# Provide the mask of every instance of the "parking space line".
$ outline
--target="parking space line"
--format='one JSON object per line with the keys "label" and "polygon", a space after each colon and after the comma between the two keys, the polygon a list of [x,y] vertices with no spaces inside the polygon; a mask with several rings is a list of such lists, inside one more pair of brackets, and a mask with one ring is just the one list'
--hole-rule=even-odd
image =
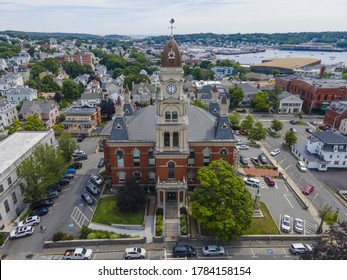
{"label": "parking space line", "polygon": [[285,168],[284,171],[288,169],[290,166],[291,168],[291,164]]}
{"label": "parking space line", "polygon": [[[287,194],[284,194],[284,196],[291,207],[294,208],[292,204],[290,202],[288,198],[287,199]],[[292,196],[293,195],[288,195],[288,196]]]}
{"label": "parking space line", "polygon": [[286,159],[285,157],[280,163],[279,161],[279,164],[283,163]]}
{"label": "parking space line", "polygon": [[257,258],[259,256],[256,256],[252,248],[250,248],[252,253],[252,257],[251,255],[252,258]]}

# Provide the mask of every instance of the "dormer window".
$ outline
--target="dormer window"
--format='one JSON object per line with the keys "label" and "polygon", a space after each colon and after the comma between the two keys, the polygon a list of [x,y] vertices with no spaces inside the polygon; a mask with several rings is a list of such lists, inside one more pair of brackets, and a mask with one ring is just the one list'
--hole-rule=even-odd
{"label": "dormer window", "polygon": [[168,54],[168,58],[171,59],[175,59],[175,53],[171,50]]}
{"label": "dormer window", "polygon": [[116,125],[116,129],[122,129],[122,127],[119,123]]}
{"label": "dormer window", "polygon": [[218,113],[218,111],[216,107],[213,111],[213,113]]}
{"label": "dormer window", "polygon": [[223,129],[229,128],[228,127],[226,123],[222,123],[224,124],[220,127]]}

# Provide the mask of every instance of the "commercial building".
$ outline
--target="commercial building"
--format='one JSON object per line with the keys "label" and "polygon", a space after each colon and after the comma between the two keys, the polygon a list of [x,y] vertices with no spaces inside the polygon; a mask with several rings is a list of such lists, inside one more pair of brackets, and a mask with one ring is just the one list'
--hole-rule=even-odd
{"label": "commercial building", "polygon": [[325,115],[324,118],[324,123],[327,124],[336,129],[339,130],[342,120],[346,119],[347,117],[347,101],[334,101],[330,103],[330,104],[326,109]]}

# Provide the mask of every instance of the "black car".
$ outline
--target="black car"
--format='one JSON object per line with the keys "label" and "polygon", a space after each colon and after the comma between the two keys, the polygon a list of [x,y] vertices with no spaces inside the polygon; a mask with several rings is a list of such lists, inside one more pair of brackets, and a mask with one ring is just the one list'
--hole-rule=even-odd
{"label": "black car", "polygon": [[100,190],[92,184],[90,183],[89,182],[86,186],[86,188],[87,192],[94,196],[98,195],[100,192]]}
{"label": "black car", "polygon": [[193,247],[189,245],[175,245],[173,248],[173,256],[176,257],[191,257],[196,255],[197,254],[197,250]]}
{"label": "black car", "polygon": [[265,155],[264,154],[260,154],[258,157],[259,161],[263,164],[267,164],[268,162],[268,161]]}
{"label": "black car", "polygon": [[82,142],[85,138],[86,137],[85,134],[81,134],[77,139],[77,142]]}
{"label": "black car", "polygon": [[75,162],[76,161],[84,160],[88,159],[88,158],[87,154],[78,154],[73,156]]}
{"label": "black car", "polygon": [[61,186],[65,186],[69,184],[70,182],[70,180],[68,179],[62,179],[59,181],[59,185]]}
{"label": "black car", "polygon": [[59,184],[58,184],[51,186],[48,190],[48,192],[56,192],[60,193],[62,189],[61,185]]}
{"label": "black car", "polygon": [[101,158],[100,159],[98,163],[98,167],[100,168],[104,166],[105,165],[105,161],[103,157]]}
{"label": "black car", "polygon": [[93,197],[92,199],[89,194],[87,192],[83,192],[81,195],[81,199],[87,204],[89,205],[93,205],[94,203]]}
{"label": "black car", "polygon": [[45,199],[32,203],[31,208],[33,210],[35,210],[39,208],[48,207],[52,206],[53,204],[52,200],[48,199]]}
{"label": "black car", "polygon": [[240,163],[244,165],[248,165],[248,158],[242,155],[240,157]]}
{"label": "black car", "polygon": [[65,174],[63,178],[61,179],[65,179],[72,180],[74,178],[74,174]]}
{"label": "black car", "polygon": [[78,169],[82,168],[83,164],[83,163],[76,161],[78,162],[73,162],[73,164],[68,167],[70,168]]}
{"label": "black car", "polygon": [[28,215],[30,216],[42,216],[46,215],[49,211],[47,207],[41,207],[43,208],[39,208],[33,211]]}

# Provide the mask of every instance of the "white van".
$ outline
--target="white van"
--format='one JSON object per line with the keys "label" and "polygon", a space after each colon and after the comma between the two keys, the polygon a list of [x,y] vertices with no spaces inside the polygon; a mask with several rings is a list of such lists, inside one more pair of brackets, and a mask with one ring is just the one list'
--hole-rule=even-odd
{"label": "white van", "polygon": [[305,163],[302,161],[298,161],[297,164],[298,169],[303,172],[306,172],[307,170]]}

